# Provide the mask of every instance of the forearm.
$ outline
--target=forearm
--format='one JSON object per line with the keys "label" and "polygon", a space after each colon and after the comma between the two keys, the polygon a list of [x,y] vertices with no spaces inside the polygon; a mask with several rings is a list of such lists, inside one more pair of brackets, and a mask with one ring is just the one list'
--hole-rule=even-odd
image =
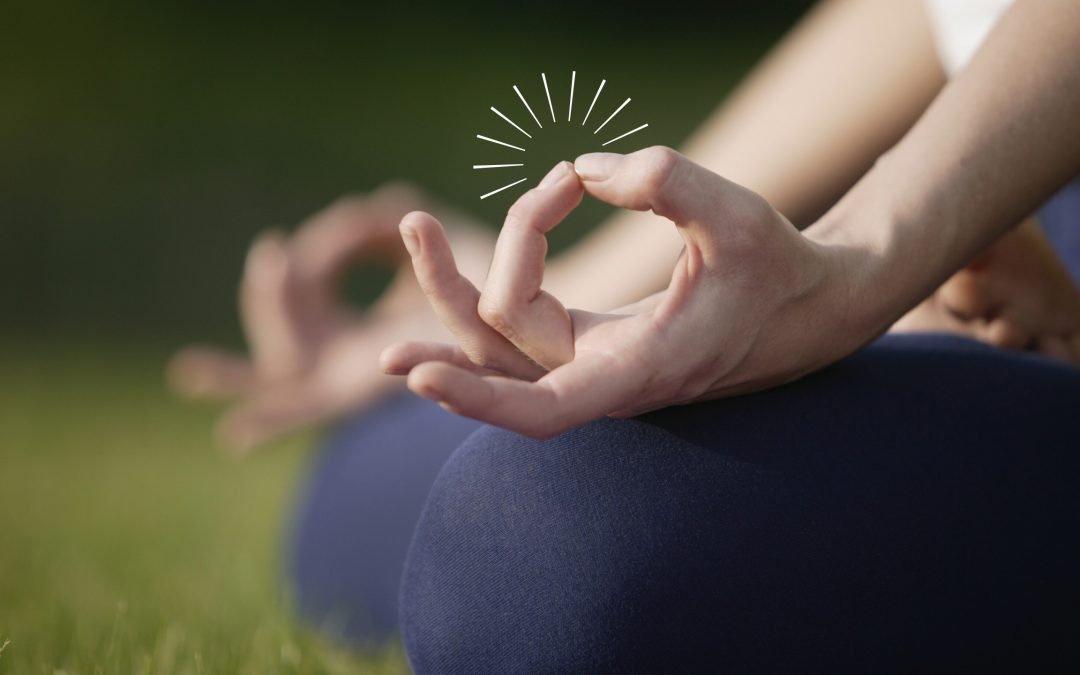
{"label": "forearm", "polygon": [[1034,209],[1080,169],[1080,59],[1075,48],[1080,42],[1080,3],[1021,0],[1002,20],[964,72],[950,83],[911,132],[872,169],[835,207],[806,233],[813,239],[844,253],[851,273],[850,332],[866,339],[889,325],[977,253]]}
{"label": "forearm", "polygon": [[[682,151],[694,161],[762,195],[800,227],[809,224],[871,166],[875,158],[903,135],[940,88],[943,78],[921,1],[876,2],[865,0],[829,0],[810,13],[685,144]],[[544,287],[576,308],[605,309],[638,299],[665,286],[683,243],[674,228],[661,226],[651,213],[619,212],[585,240],[550,263]]]}

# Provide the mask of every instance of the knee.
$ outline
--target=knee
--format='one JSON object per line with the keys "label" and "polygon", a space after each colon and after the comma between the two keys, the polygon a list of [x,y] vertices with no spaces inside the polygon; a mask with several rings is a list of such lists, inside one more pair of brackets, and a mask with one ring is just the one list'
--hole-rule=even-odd
{"label": "knee", "polygon": [[399,396],[382,400],[376,407],[344,423],[318,452],[309,477],[299,499],[292,524],[289,571],[297,608],[304,619],[339,638],[362,645],[383,643],[398,631],[398,587],[407,549],[430,488],[454,446],[478,426],[474,422],[449,414],[430,402],[411,396]]}
{"label": "knee", "polygon": [[692,553],[697,528],[708,526],[698,518],[686,517],[695,498],[685,481],[696,472],[693,451],[671,447],[675,440],[652,427],[631,421],[600,420],[548,441],[536,441],[490,427],[475,433],[456,451],[437,479],[414,537],[406,565],[401,594],[401,627],[411,663],[417,672],[574,672],[647,667],[647,658],[634,644],[645,641],[665,653],[663,631],[678,632],[678,615],[663,607],[670,597],[687,598],[676,586],[696,576],[679,571],[702,557]]}

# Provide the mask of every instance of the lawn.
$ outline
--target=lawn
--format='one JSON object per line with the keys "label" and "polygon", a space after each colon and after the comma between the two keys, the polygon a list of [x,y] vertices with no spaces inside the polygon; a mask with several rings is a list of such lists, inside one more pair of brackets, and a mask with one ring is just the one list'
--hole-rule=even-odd
{"label": "lawn", "polygon": [[235,460],[214,449],[209,434],[214,410],[177,403],[162,387],[161,368],[165,350],[113,346],[75,349],[55,344],[4,344],[0,354],[0,614],[0,673],[390,673],[407,671],[396,645],[379,654],[353,655],[305,631],[291,615],[282,555],[295,488],[304,471],[310,437],[276,444],[248,460]]}

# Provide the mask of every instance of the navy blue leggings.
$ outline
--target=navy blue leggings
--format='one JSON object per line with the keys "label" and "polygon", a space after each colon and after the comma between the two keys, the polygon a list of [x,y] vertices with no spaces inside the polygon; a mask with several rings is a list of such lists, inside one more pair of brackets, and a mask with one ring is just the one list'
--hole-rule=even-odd
{"label": "navy blue leggings", "polygon": [[486,427],[469,436],[443,467],[413,536],[425,493],[448,452],[473,426],[420,399],[396,398],[330,442],[313,477],[295,538],[295,569],[302,609],[352,638],[369,639],[392,633],[403,551],[414,537],[401,590],[402,632],[417,672],[525,672],[674,669],[682,671],[856,668],[866,670],[921,665],[1033,664],[1074,658],[1070,644],[1077,634],[1080,446],[1075,415],[1080,414],[1080,371],[1040,357],[1002,352],[965,339],[945,336],[887,336],[862,352],[801,382],[752,396],[669,409],[627,421],[601,420],[544,443]]}
{"label": "navy blue leggings", "polygon": [[855,670],[1058,667],[1080,663],[1070,643],[1080,632],[1080,552],[1075,544],[1080,506],[1080,371],[1034,355],[1003,352],[953,335],[887,336],[858,354],[797,383],[751,396],[664,410],[629,421],[602,420],[542,443],[452,416],[431,403],[402,394],[342,426],[321,450],[298,509],[290,556],[301,612],[328,629],[360,643],[381,640],[400,629],[416,672],[521,672]]}
{"label": "navy blue leggings", "polygon": [[300,612],[326,632],[353,642],[375,644],[395,635],[398,621],[398,590],[406,553],[426,497],[439,471],[453,451],[480,423],[450,414],[437,405],[406,393],[390,398],[336,429],[320,449],[296,510],[291,546],[291,571]]}
{"label": "navy blue leggings", "polygon": [[1080,414],[1080,371],[1033,356],[1005,354],[959,337],[886,337],[860,354],[795,384],[737,399],[666,409],[634,420],[600,420],[543,443],[489,427],[476,432],[451,456],[431,491],[407,560],[401,595],[402,630],[413,667],[419,673],[862,671],[1080,665],[1074,646],[1080,633],[1080,444],[1075,415]]}

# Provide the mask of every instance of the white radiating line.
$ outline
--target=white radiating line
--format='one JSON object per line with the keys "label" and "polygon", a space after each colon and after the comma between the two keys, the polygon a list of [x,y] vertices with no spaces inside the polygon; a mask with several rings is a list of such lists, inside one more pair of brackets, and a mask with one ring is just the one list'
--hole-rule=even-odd
{"label": "white radiating line", "polygon": [[572,76],[570,94],[568,112],[568,123],[572,118],[572,114],[574,93],[576,78],[576,71],[572,71]]}
{"label": "white radiating line", "polygon": [[606,79],[603,79],[598,88],[596,92],[584,119],[581,126],[584,126],[587,120],[590,115],[593,108],[603,88],[606,83]]}
{"label": "white radiating line", "polygon": [[542,73],[542,77],[544,88],[546,93],[550,111],[552,116],[552,122],[555,123],[556,121],[553,105],[548,85],[546,78],[546,74]]}
{"label": "white radiating line", "polygon": [[648,127],[649,125],[646,123],[631,131],[625,133],[607,142],[602,144],[602,146],[605,146],[628,136],[639,131]]}
{"label": "white radiating line", "polygon": [[516,129],[531,139],[533,137],[502,113],[492,106],[490,109],[496,114],[511,125]]}
{"label": "white radiating line", "polygon": [[525,149],[520,147],[516,146],[478,134],[475,136],[479,139],[483,140],[500,145],[520,151],[525,152]]}
{"label": "white radiating line", "polygon": [[630,98],[627,98],[594,132],[595,135],[598,132],[612,120],[631,100]]}
{"label": "white radiating line", "polygon": [[523,182],[527,180],[527,178],[523,178],[519,180],[504,186],[485,194],[480,197],[480,199],[484,199],[495,194],[512,187]]}
{"label": "white radiating line", "polygon": [[521,93],[517,86],[518,85],[513,85],[513,88],[528,111],[532,117],[536,122],[540,128],[543,128],[537,117]]}
{"label": "white radiating line", "polygon": [[512,163],[508,164],[501,164],[479,165],[473,165],[472,168],[475,169],[490,169],[494,168],[517,167],[522,167],[525,165],[522,163]]}

